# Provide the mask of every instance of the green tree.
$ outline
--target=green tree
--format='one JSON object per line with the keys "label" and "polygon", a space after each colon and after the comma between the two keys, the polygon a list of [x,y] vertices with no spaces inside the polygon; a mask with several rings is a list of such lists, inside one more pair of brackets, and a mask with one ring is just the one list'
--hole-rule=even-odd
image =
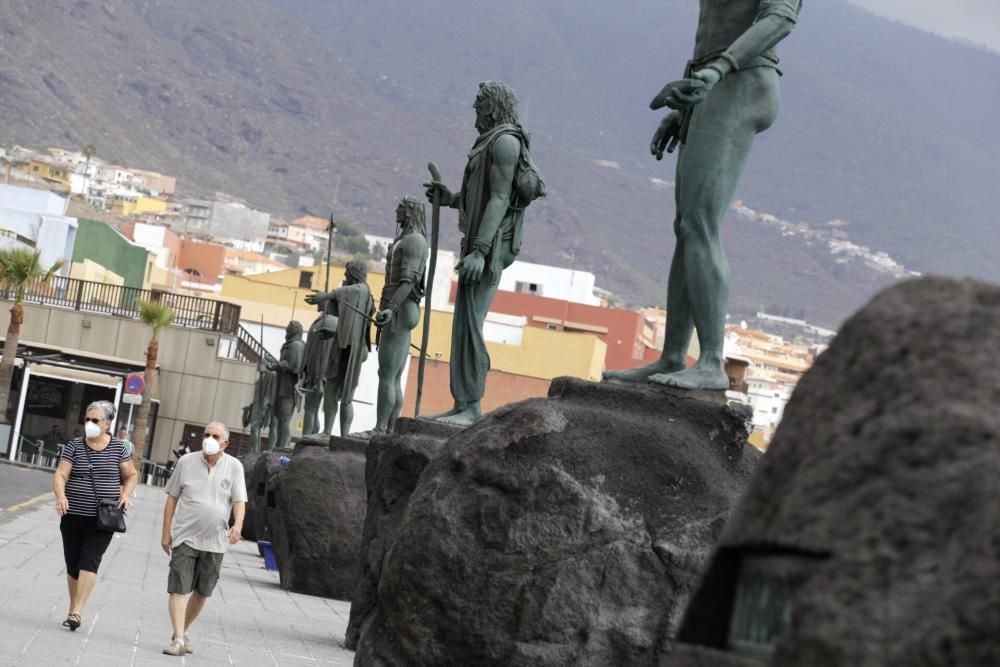
{"label": "green tree", "polygon": [[155,371],[158,357],[159,335],[163,328],[169,326],[174,318],[174,313],[169,306],[158,301],[141,300],[137,303],[140,320],[151,327],[151,337],[146,353],[146,363],[144,373],[145,389],[138,409],[132,438],[133,448],[133,462],[140,474],[143,454],[146,449],[147,428],[151,402],[158,390],[154,385],[156,378]]}
{"label": "green tree", "polygon": [[88,143],[83,147],[81,152],[86,158],[86,162],[84,176],[83,195],[86,197],[89,174],[89,168],[91,160],[97,153],[97,146],[92,143]]}
{"label": "green tree", "polygon": [[14,298],[9,324],[0,361],[0,423],[9,423],[6,416],[9,399],[14,362],[24,316],[23,302],[28,288],[35,284],[47,284],[58,272],[64,264],[63,260],[59,260],[47,269],[43,268],[40,262],[41,251],[18,247],[0,250],[0,280],[5,290],[13,290]]}

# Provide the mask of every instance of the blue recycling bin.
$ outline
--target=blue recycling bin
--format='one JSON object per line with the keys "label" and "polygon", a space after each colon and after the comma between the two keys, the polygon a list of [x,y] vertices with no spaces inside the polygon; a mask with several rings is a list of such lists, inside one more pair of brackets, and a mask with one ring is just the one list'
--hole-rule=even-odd
{"label": "blue recycling bin", "polygon": [[265,569],[269,571],[278,571],[278,564],[271,542],[266,540],[260,540],[257,544],[264,558],[265,564]]}

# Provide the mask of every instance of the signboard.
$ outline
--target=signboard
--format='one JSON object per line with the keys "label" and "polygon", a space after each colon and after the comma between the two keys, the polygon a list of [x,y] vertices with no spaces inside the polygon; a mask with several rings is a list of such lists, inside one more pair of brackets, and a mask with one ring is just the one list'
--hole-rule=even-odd
{"label": "signboard", "polygon": [[[143,375],[138,373],[133,373],[127,376],[124,387],[125,395],[140,395],[143,393],[145,386]],[[141,399],[140,401],[135,401],[135,404],[141,403]],[[130,403],[132,401],[125,401],[126,403]]]}
{"label": "signboard", "polygon": [[127,393],[123,393],[121,399],[122,397],[122,403],[128,405],[140,405],[142,402],[142,394]]}

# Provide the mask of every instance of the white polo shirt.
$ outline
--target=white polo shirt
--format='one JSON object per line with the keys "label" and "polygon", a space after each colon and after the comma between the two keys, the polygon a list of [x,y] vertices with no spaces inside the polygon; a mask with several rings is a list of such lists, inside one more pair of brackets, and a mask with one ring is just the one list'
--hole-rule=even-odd
{"label": "white polo shirt", "polygon": [[227,536],[229,519],[233,503],[247,501],[247,495],[243,467],[239,460],[224,453],[214,467],[209,467],[201,452],[190,452],[179,459],[165,488],[166,494],[179,498],[171,526],[172,546],[187,544],[196,550],[224,553],[228,545]]}

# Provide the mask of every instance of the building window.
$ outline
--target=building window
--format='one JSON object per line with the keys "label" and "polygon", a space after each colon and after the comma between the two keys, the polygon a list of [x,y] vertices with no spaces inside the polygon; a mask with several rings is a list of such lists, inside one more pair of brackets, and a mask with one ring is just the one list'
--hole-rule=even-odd
{"label": "building window", "polygon": [[540,284],[527,282],[517,281],[515,284],[515,292],[520,293],[534,294],[541,295],[542,289]]}
{"label": "building window", "polygon": [[773,406],[775,407],[772,407],[772,414],[777,414],[778,410],[777,406]]}
{"label": "building window", "polygon": [[549,330],[555,330],[555,331],[559,330],[559,325],[554,323],[547,323],[545,327]]}
{"label": "building window", "polygon": [[299,288],[310,289],[312,288],[312,284],[313,274],[307,271],[300,271],[299,282]]}

